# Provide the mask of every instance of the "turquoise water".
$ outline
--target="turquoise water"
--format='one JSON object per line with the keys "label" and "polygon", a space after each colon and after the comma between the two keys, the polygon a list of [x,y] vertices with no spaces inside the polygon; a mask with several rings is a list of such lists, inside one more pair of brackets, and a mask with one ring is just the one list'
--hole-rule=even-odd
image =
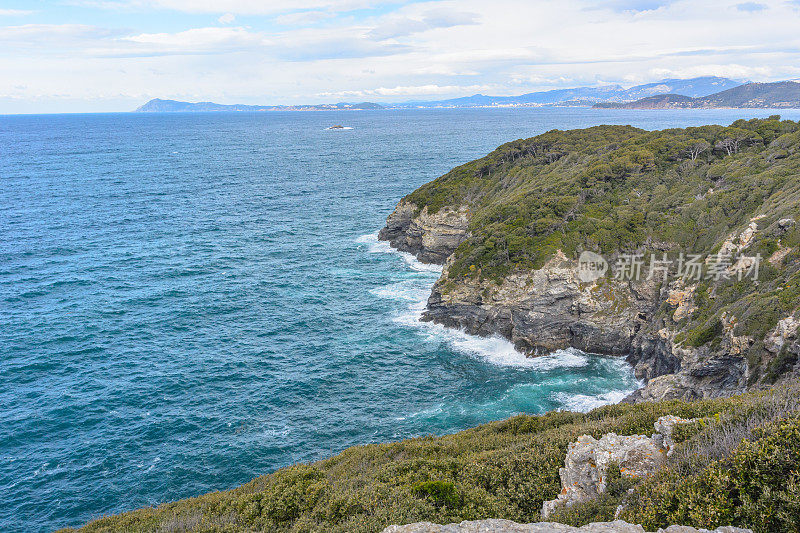
{"label": "turquoise water", "polygon": [[[234,486],[285,465],[330,456],[351,445],[451,432],[518,413],[541,413],[555,408],[586,409],[621,398],[637,385],[623,361],[569,351],[527,360],[500,339],[480,339],[416,321],[438,271],[375,241],[375,235],[398,198],[456,165],[480,156],[506,141],[547,131],[605,123],[628,123],[649,128],[731,122],[740,116],[766,116],[769,112],[712,111],[632,112],[577,109],[528,109],[175,115],[0,116],[0,531],[40,531],[80,524],[93,517]],[[340,122],[353,130],[325,131]]]}

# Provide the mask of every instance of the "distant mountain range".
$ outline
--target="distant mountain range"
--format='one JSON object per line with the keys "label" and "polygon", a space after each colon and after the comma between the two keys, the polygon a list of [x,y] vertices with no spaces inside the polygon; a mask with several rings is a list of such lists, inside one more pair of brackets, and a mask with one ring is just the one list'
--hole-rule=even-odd
{"label": "distant mountain range", "polygon": [[150,112],[293,111],[397,109],[424,108],[524,107],[555,106],[591,106],[603,108],[642,109],[703,108],[783,108],[800,107],[800,83],[790,81],[771,83],[741,83],[732,79],[708,76],[689,79],[668,79],[625,89],[618,85],[571,88],[529,93],[518,96],[490,96],[478,94],[473,96],[444,100],[381,104],[369,102],[286,106],[226,105],[209,102],[192,103],[173,100],[153,99],[137,109],[136,112]]}
{"label": "distant mountain range", "polygon": [[784,81],[772,83],[750,83],[701,97],[692,97],[679,94],[661,94],[640,99],[632,102],[622,103],[605,102],[596,104],[598,108],[643,109],[722,108],[800,108],[800,83],[792,81]]}
{"label": "distant mountain range", "polygon": [[689,79],[666,79],[658,82],[640,85],[625,89],[619,85],[609,85],[597,87],[584,87],[528,93],[518,96],[490,96],[479,94],[467,97],[439,101],[413,102],[402,104],[395,104],[391,107],[429,108],[434,107],[481,107],[559,105],[590,105],[597,102],[626,102],[657,94],[672,93],[693,97],[704,96],[741,85],[741,82],[726,78],[708,76]]}

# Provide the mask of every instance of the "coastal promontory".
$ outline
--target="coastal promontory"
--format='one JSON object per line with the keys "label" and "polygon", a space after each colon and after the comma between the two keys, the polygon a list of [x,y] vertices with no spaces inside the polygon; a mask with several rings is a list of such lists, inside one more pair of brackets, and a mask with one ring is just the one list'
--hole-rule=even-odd
{"label": "coastal promontory", "polygon": [[[500,335],[531,356],[569,347],[591,352],[627,358],[646,385],[628,399],[693,399],[729,395],[773,383],[798,371],[797,309],[800,295],[800,231],[796,223],[800,212],[800,124],[775,117],[738,121],[727,127],[709,126],[649,132],[628,126],[602,126],[581,130],[551,131],[534,138],[507,143],[483,158],[460,166],[402,199],[380,235],[395,247],[445,267],[433,289],[423,318],[478,335]],[[602,262],[603,272],[584,272],[586,257]]]}

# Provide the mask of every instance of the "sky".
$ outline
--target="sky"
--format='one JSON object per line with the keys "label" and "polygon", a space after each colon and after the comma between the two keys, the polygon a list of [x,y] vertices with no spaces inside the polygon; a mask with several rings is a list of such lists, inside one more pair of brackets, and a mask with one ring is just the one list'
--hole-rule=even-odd
{"label": "sky", "polygon": [[515,95],[538,90],[617,83],[625,86],[671,78],[717,75],[743,80],[770,81],[800,78],[800,0],[719,1],[709,0],[435,0],[431,1],[351,0],[0,0],[0,113],[129,111],[152,98],[268,105],[349,101],[395,102],[440,99],[474,94]]}

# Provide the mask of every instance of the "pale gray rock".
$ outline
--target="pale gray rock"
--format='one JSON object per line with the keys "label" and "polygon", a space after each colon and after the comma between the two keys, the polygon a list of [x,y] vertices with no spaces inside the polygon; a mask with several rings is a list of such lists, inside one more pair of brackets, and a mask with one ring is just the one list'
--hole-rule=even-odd
{"label": "pale gray rock", "polygon": [[[392,525],[384,529],[382,533],[646,533],[642,526],[628,523],[620,520],[594,523],[579,527],[575,527],[549,522],[522,524],[507,520],[495,519],[467,521],[445,525],[439,525],[427,522],[423,522],[405,525]],[[728,526],[718,528],[712,532],[706,529],[698,529],[691,527],[673,525],[665,529],[659,529],[657,533],[753,533],[748,529],[744,529]]]}
{"label": "pale gray rock", "polygon": [[659,292],[656,281],[645,282],[633,291],[629,283],[606,278],[587,283],[582,281],[578,263],[558,252],[541,269],[509,275],[500,286],[473,279],[459,279],[455,287],[444,290],[450,280],[447,273],[450,264],[446,263],[442,277],[434,286],[423,319],[466,330],[470,334],[485,336],[498,334],[511,340],[518,349],[532,355],[573,347],[588,352],[622,356],[630,353],[633,338],[651,313]]}
{"label": "pale gray rock", "polygon": [[604,493],[607,487],[607,471],[610,463],[614,462],[619,466],[620,472],[624,477],[637,478],[647,476],[662,466],[666,458],[665,451],[650,437],[642,435],[620,436],[610,432],[598,440],[588,435],[584,435],[578,438],[577,442],[570,443],[565,460],[565,466],[559,470],[562,486],[562,490],[556,499],[544,502],[541,516],[546,518],[557,508],[591,500]]}
{"label": "pale gray rock", "polygon": [[391,246],[399,250],[413,254],[422,262],[441,264],[451,255],[456,248],[468,235],[468,213],[466,208],[456,210],[444,208],[433,214],[429,214],[427,206],[420,210],[414,204],[402,201],[387,219],[386,225],[379,233],[378,238],[389,242]]}
{"label": "pale gray rock", "polygon": [[632,478],[646,477],[663,466],[667,457],[674,449],[673,431],[676,426],[694,421],[671,415],[659,417],[654,425],[655,433],[650,437],[643,435],[620,436],[614,433],[603,435],[599,440],[587,435],[580,436],[577,441],[569,444],[564,467],[559,470],[562,487],[561,493],[554,499],[543,503],[542,515],[545,519],[555,510],[561,507],[591,500],[606,492],[608,467],[612,463],[617,463],[622,476]]}
{"label": "pale gray rock", "polygon": [[654,425],[655,432],[652,437],[653,442],[658,446],[665,451],[666,455],[669,456],[674,452],[675,443],[673,437],[673,433],[676,426],[680,424],[692,423],[698,419],[686,419],[673,415],[668,415],[659,418]]}
{"label": "pale gray rock", "polygon": [[764,343],[766,349],[773,353],[779,353],[783,347],[788,341],[796,338],[797,332],[800,325],[800,320],[791,315],[779,321],[775,328],[767,336]]}
{"label": "pale gray rock", "polygon": [[795,220],[791,218],[785,218],[778,221],[778,225],[781,230],[785,232],[793,226],[795,225]]}

